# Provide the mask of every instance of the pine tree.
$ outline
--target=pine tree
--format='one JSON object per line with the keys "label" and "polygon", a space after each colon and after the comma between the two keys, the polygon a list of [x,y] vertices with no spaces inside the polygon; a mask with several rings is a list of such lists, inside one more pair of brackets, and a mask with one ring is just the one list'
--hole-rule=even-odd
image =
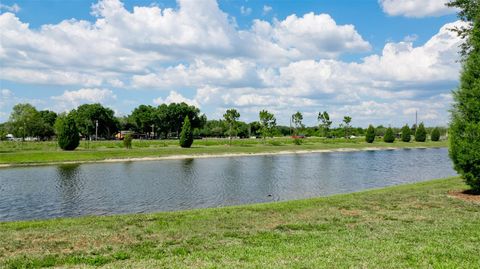
{"label": "pine tree", "polygon": [[366,142],[369,143],[373,143],[375,139],[375,128],[371,125],[370,124],[366,132]]}
{"label": "pine tree", "polygon": [[393,133],[393,131],[391,127],[390,127],[388,128],[387,128],[386,132],[383,139],[384,139],[384,142],[389,143],[393,143],[395,141],[395,137]]}
{"label": "pine tree", "polygon": [[79,132],[74,119],[72,115],[69,115],[65,117],[57,118],[58,123],[56,125],[57,129],[58,143],[61,149],[70,151],[75,150],[78,146],[80,141]]}
{"label": "pine tree", "polygon": [[401,134],[401,138],[403,142],[410,142],[411,140],[411,130],[409,126],[407,125],[405,125],[402,129]]}
{"label": "pine tree", "polygon": [[440,139],[440,130],[438,128],[434,128],[432,131],[431,136],[431,141],[439,141]]}
{"label": "pine tree", "polygon": [[425,142],[426,140],[427,135],[426,130],[423,123],[420,123],[416,131],[415,136],[415,141],[420,142]]}
{"label": "pine tree", "polygon": [[461,75],[459,88],[453,93],[454,101],[453,108],[451,111],[451,120],[449,132],[450,139],[450,157],[453,161],[455,170],[463,177],[467,184],[471,186],[473,190],[480,191],[480,6],[477,0],[456,0],[449,3],[449,5],[460,9],[459,17],[471,25],[471,27],[455,29],[461,37],[466,39],[462,46],[463,62],[463,69]]}
{"label": "pine tree", "polygon": [[191,127],[190,121],[188,117],[185,117],[185,118],[180,135],[180,146],[183,148],[190,148],[193,142],[193,133]]}

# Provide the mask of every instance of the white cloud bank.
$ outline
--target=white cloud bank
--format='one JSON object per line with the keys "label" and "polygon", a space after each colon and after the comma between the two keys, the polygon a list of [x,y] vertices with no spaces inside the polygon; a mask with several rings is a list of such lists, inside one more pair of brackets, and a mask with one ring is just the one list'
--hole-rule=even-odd
{"label": "white cloud bank", "polygon": [[391,16],[401,16],[418,18],[422,17],[433,16],[440,16],[457,12],[454,8],[450,8],[445,5],[450,0],[379,0],[379,4],[380,4],[384,12]]}
{"label": "white cloud bank", "polygon": [[[348,53],[368,52],[371,46],[352,25],[340,25],[328,14],[307,13],[302,16],[291,15],[282,20],[254,20],[250,29],[240,30],[230,16],[222,11],[214,0],[202,1],[178,0],[178,9],[162,9],[156,6],[134,7],[132,11],[126,10],[119,0],[103,0],[92,6],[92,14],[97,17],[95,22],[71,20],[32,29],[12,13],[0,14],[0,60],[2,64],[1,79],[19,83],[69,85],[80,90],[70,91],[51,99],[60,104],[58,110],[68,109],[84,102],[110,102],[115,99],[114,88],[132,89],[136,95],[141,90],[170,92],[168,96],[155,99],[154,104],[183,101],[210,110],[239,107],[245,120],[255,120],[259,109],[268,109],[278,113],[279,122],[298,109],[312,115],[326,109],[339,119],[346,113],[353,115],[355,124],[380,123],[403,123],[412,114],[406,113],[416,110],[433,122],[444,123],[448,120],[446,113],[450,100],[449,93],[458,80],[459,67],[457,51],[460,39],[447,29],[461,22],[445,25],[426,44],[416,47],[407,39],[403,42],[385,44],[381,54],[373,54],[357,62],[339,61],[339,56]],[[386,0],[381,2],[385,10],[399,10],[393,1]],[[189,99],[179,89],[196,90],[195,96]]]}

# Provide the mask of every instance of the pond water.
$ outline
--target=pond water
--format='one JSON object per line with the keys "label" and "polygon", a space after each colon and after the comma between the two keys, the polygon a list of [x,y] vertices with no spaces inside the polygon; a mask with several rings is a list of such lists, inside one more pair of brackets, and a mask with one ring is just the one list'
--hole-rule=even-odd
{"label": "pond water", "polygon": [[297,199],[351,192],[456,175],[448,157],[448,150],[443,148],[413,149],[280,155],[210,158],[132,162],[25,167],[0,169],[0,221],[5,221],[91,215],[101,215],[178,210]]}

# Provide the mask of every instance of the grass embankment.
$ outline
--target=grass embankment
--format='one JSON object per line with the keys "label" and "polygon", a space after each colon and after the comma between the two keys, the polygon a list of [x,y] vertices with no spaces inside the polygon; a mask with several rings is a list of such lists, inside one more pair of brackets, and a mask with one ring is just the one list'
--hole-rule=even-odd
{"label": "grass embankment", "polygon": [[421,143],[417,142],[406,143],[402,142],[389,143],[379,142],[368,144],[362,139],[334,139],[312,138],[303,139],[303,145],[294,145],[291,138],[275,138],[265,141],[258,139],[251,139],[233,140],[230,146],[228,139],[217,139],[195,140],[192,148],[187,149],[179,147],[177,140],[134,140],[132,149],[124,149],[122,141],[100,141],[87,143],[83,140],[79,148],[71,152],[63,151],[59,149],[56,142],[0,142],[0,164],[27,164],[82,161],[94,161],[98,160],[153,157],[164,157],[176,155],[198,155],[273,153],[285,151],[309,151],[347,148],[358,149],[370,147],[384,148],[389,147],[401,148],[410,147],[447,147],[447,141]]}
{"label": "grass embankment", "polygon": [[89,217],[35,221],[0,223],[0,267],[13,268],[52,266],[73,267],[85,267],[102,265],[113,268],[191,267],[200,268],[210,267],[223,268],[315,268],[324,267],[347,268],[355,267],[364,268],[480,268],[480,204],[451,198],[446,194],[449,190],[467,188],[458,177],[350,194],[296,201],[178,212],[100,217]]}

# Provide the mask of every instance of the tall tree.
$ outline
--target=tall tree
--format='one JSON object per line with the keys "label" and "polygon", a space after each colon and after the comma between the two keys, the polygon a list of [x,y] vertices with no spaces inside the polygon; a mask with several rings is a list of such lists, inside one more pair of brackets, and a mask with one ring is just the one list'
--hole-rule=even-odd
{"label": "tall tree", "polygon": [[427,135],[426,130],[423,123],[420,123],[416,131],[415,136],[415,141],[420,142],[425,142],[426,140]]}
{"label": "tall tree", "polygon": [[406,125],[402,127],[401,132],[401,138],[403,142],[410,142],[411,138],[411,130],[407,123]]}
{"label": "tall tree", "polygon": [[136,126],[136,131],[146,134],[150,134],[154,129],[155,119],[155,108],[149,105],[140,105],[133,110],[130,116],[132,122],[134,122]]}
{"label": "tall tree", "polygon": [[14,106],[9,119],[9,126],[13,135],[16,137],[21,137],[25,140],[25,137],[33,137],[40,136],[43,126],[43,122],[42,118],[40,114],[35,107],[27,103],[19,104]]}
{"label": "tall tree", "polygon": [[182,148],[190,148],[193,142],[193,132],[191,126],[190,121],[188,117],[185,117],[180,135],[179,143]]}
{"label": "tall tree", "polygon": [[450,135],[450,156],[454,164],[455,170],[460,173],[468,185],[476,191],[480,191],[480,86],[480,0],[456,0],[448,3],[449,6],[458,8],[460,10],[459,15],[460,19],[466,22],[468,26],[458,29],[454,29],[464,40],[462,47],[462,63],[463,67],[460,79],[460,84],[457,90],[453,92],[454,102],[451,112]]}
{"label": "tall tree", "polygon": [[375,133],[375,129],[373,125],[369,125],[369,127],[368,128],[365,136],[367,144],[368,143],[373,143],[375,139],[376,134]]}
{"label": "tall tree", "polygon": [[48,139],[55,135],[54,125],[57,117],[57,115],[55,112],[47,110],[43,110],[39,112],[40,116],[42,119],[42,127],[39,131],[39,135],[42,139]]}
{"label": "tall tree", "polygon": [[[86,137],[91,137],[97,133],[99,137],[110,138],[118,131],[118,123],[113,110],[105,107],[98,103],[94,104],[87,104],[81,105],[76,109],[71,111],[70,113],[75,120],[76,125],[82,135]],[[98,127],[96,126],[98,121]]]}
{"label": "tall tree", "polygon": [[330,125],[331,127],[332,122],[329,115],[325,110],[323,113],[319,112],[317,119],[321,122],[320,127],[323,131],[325,137],[328,137],[329,133]]}
{"label": "tall tree", "polygon": [[303,116],[301,112],[297,111],[296,113],[292,115],[292,122],[294,126],[294,135],[298,135],[300,130],[304,128],[304,126],[302,122],[303,120]]}
{"label": "tall tree", "polygon": [[261,125],[261,133],[264,140],[268,137],[273,137],[275,126],[276,128],[276,119],[274,115],[266,110],[263,110],[259,112],[260,123]]}
{"label": "tall tree", "polygon": [[343,122],[345,123],[345,127],[344,125],[345,131],[345,138],[348,138],[348,134],[350,127],[350,123],[352,119],[350,116],[344,116]]}
{"label": "tall tree", "polygon": [[230,145],[232,137],[237,135],[238,124],[238,120],[240,116],[240,113],[235,109],[228,109],[224,115],[223,116],[228,126],[228,133],[230,140]]}

